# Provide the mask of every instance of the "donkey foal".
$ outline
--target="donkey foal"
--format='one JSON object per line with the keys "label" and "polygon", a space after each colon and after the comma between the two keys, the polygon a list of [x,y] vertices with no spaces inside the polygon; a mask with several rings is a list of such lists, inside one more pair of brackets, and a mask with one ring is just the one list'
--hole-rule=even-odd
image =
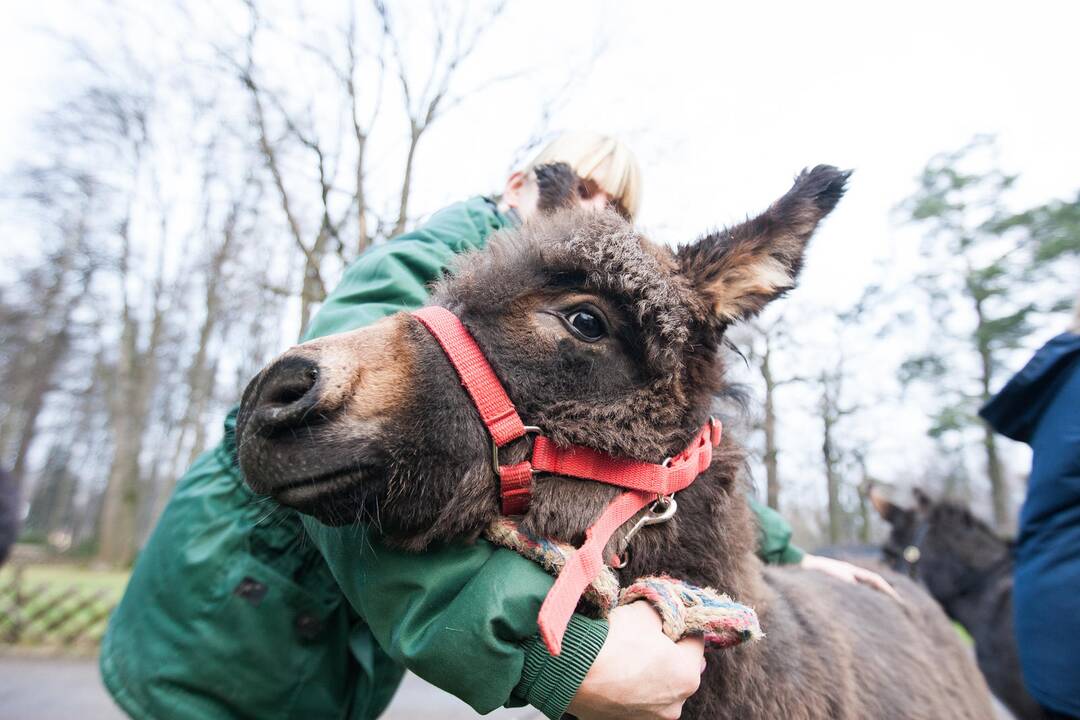
{"label": "donkey foal", "polygon": [[[729,325],[748,318],[795,285],[809,237],[842,196],[848,174],[827,165],[801,173],[788,193],[753,219],[672,251],[649,241],[615,213],[558,212],[492,238],[486,250],[460,258],[453,275],[435,286],[431,302],[449,309],[467,326],[526,423],[537,426],[557,445],[579,444],[607,454],[656,463],[684,449],[707,420],[714,397],[725,389],[721,341]],[[637,577],[665,574],[715,588],[757,609],[766,639],[710,654],[700,690],[685,706],[686,718],[986,718],[992,715],[985,683],[937,604],[910,580],[890,575],[904,605],[876,591],[795,568],[764,568],[755,556],[755,529],[738,479],[744,452],[726,435],[707,470],[678,495],[678,513],[668,522],[643,528],[631,541],[628,563],[617,572],[624,586]],[[434,541],[477,537],[500,512],[487,432],[437,341],[410,315],[398,314],[367,328],[306,343],[287,352],[252,381],[244,395],[238,426],[243,471],[252,488],[331,524],[343,524],[378,514],[382,531],[392,541],[417,552]],[[598,483],[545,473],[535,478],[531,504],[520,522],[528,533],[581,545],[585,531],[621,490]],[[519,462],[530,453],[527,439],[503,449],[501,462]],[[631,520],[613,535],[603,557],[621,550]]]}

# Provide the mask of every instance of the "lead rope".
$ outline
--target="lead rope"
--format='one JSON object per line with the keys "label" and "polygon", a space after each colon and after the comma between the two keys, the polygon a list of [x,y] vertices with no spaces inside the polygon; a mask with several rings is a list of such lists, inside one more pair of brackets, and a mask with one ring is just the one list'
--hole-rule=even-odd
{"label": "lead rope", "polygon": [[[601,617],[605,617],[616,607],[640,600],[647,600],[661,616],[663,633],[675,642],[686,637],[701,636],[709,648],[727,648],[764,637],[754,610],[709,587],[702,587],[665,575],[640,577],[625,588],[620,588],[617,576],[610,567],[605,566],[583,592],[582,597],[597,610]],[[512,550],[540,565],[552,575],[560,575],[567,562],[579,552],[572,545],[526,534],[513,518],[502,517],[490,523],[484,535],[494,543]]]}

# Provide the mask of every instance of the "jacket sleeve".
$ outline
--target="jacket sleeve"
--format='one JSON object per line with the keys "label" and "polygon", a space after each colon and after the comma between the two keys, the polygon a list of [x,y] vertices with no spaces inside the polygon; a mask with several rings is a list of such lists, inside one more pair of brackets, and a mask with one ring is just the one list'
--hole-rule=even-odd
{"label": "jacket sleeve", "polygon": [[312,321],[304,336],[305,340],[360,328],[399,311],[410,311],[420,307],[427,301],[429,285],[441,277],[455,256],[463,252],[482,248],[491,233],[505,226],[505,222],[488,200],[480,197],[453,205],[433,215],[423,227],[368,249],[347,268],[339,284],[330,294]]}
{"label": "jacket sleeve", "polygon": [[[365,525],[333,529],[305,516],[304,524],[350,603],[361,614],[383,650],[396,661],[484,713],[502,705],[528,702],[554,719],[562,715],[606,639],[607,623],[575,615],[559,657],[550,656],[537,636],[536,616],[553,579],[534,563],[484,541],[450,544],[418,554],[399,551],[387,546]],[[355,329],[398,311],[415,309],[427,300],[427,285],[438,278],[457,252],[482,247],[488,235],[503,224],[488,201],[479,198],[438,212],[423,228],[370,249],[351,266],[311,323],[305,339]]]}
{"label": "jacket sleeve", "polygon": [[415,554],[388,547],[365,525],[331,529],[306,516],[304,521],[310,537],[321,550],[348,600],[365,620],[381,647],[391,658],[432,683],[464,700],[482,714],[516,699],[532,704],[551,718],[560,718],[606,639],[607,623],[578,616],[573,617],[559,657],[550,656],[537,636],[536,618],[541,604],[553,581],[540,567],[512,552],[483,541],[470,544],[453,543]]}
{"label": "jacket sleeve", "polygon": [[756,515],[759,528],[758,555],[764,562],[772,564],[796,564],[802,561],[805,552],[791,543],[792,530],[790,526],[779,513],[751,496],[747,497],[752,512]]}

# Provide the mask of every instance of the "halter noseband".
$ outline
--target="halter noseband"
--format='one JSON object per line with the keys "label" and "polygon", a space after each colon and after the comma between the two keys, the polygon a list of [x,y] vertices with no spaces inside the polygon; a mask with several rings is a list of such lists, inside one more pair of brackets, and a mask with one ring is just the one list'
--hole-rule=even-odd
{"label": "halter noseband", "polygon": [[911,543],[904,547],[901,556],[906,565],[907,573],[912,580],[917,579],[918,573],[918,565],[922,557],[922,545],[929,530],[929,520],[924,520],[916,530]]}
{"label": "halter noseband", "polygon": [[[564,632],[585,588],[604,568],[602,552],[614,532],[650,503],[654,503],[653,511],[643,517],[630,531],[631,535],[645,525],[669,519],[675,513],[674,493],[686,488],[711,464],[713,448],[719,445],[722,427],[711,417],[684,451],[658,464],[617,457],[581,445],[558,446],[537,427],[525,425],[477,343],[455,314],[440,306],[429,306],[411,313],[437,340],[456,372],[491,436],[493,469],[499,481],[502,514],[515,515],[526,513],[531,498],[533,475],[544,473],[587,479],[627,489],[608,505],[593,525],[586,530],[586,540],[568,561],[543,602],[538,620],[541,635],[549,651],[558,656]],[[531,457],[520,463],[505,466],[499,463],[499,450],[507,444],[530,435],[534,436]]]}
{"label": "halter noseband", "polygon": [[[1014,562],[1013,550],[1008,546],[1002,556],[985,566],[969,568],[955,584],[957,588],[948,594],[935,597],[940,604],[947,608],[952,602],[979,590],[1002,570]],[[918,526],[910,544],[905,546],[900,556],[905,565],[908,576],[913,580],[920,581],[919,565],[923,558],[923,546],[930,529],[931,521],[927,517]]]}

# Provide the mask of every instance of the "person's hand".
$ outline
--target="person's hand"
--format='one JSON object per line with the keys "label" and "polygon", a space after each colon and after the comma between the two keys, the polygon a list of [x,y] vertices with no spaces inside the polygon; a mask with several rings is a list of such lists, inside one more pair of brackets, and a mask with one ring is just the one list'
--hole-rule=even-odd
{"label": "person's hand", "polygon": [[903,603],[900,597],[889,583],[877,573],[840,560],[809,554],[805,554],[800,564],[802,567],[819,571],[846,582],[864,584],[888,595],[898,602]]}
{"label": "person's hand", "polygon": [[650,720],[668,720],[681,717],[683,703],[698,689],[701,674],[705,667],[703,639],[699,637],[673,642],[662,633],[660,617],[648,602],[638,601],[615,609],[608,616],[609,628],[606,640],[567,711],[581,720],[599,720],[631,718]]}

